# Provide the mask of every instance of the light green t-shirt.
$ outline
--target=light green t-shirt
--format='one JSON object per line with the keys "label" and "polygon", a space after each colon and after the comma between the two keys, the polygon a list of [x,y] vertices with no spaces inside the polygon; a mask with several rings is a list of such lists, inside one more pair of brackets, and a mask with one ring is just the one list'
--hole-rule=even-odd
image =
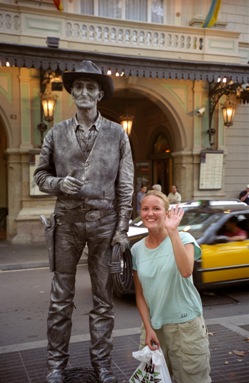
{"label": "light green t-shirt", "polygon": [[[133,266],[133,270],[137,271],[139,279],[143,289],[143,294],[150,311],[151,322],[153,329],[159,329],[163,324],[177,323],[181,323],[189,321],[202,314],[202,304],[200,296],[193,283],[192,276],[188,278],[183,278],[178,269],[174,257],[172,245],[168,235],[163,242],[156,249],[150,249],[145,246],[145,238],[134,244],[131,249]],[[194,255],[195,259],[201,258],[201,250],[193,236],[188,233],[180,232],[180,237],[183,244],[193,243],[194,247]]]}

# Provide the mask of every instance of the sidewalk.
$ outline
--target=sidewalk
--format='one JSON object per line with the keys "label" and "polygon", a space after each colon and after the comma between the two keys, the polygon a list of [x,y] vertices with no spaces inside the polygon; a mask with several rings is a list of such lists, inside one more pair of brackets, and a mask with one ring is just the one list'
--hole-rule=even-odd
{"label": "sidewalk", "polygon": [[[212,370],[211,375],[213,383],[248,383],[249,369],[249,315],[238,315],[238,316],[210,319],[206,320],[210,337],[211,365]],[[0,382],[21,383],[45,383],[46,367],[46,341],[41,342],[34,342],[4,347],[0,347]],[[0,242],[0,270],[4,271],[27,268],[42,267],[48,267],[47,253],[45,244],[33,245],[10,245],[5,242]],[[139,339],[139,328],[127,329],[114,331],[113,371],[117,374],[120,383],[129,383],[129,378],[137,367],[138,363],[132,356],[132,352],[137,350]],[[78,367],[90,367],[89,350],[89,336],[79,336],[77,337],[72,337],[70,345],[70,353],[69,368]],[[87,261],[85,255],[83,255],[81,261],[83,263]]]}
{"label": "sidewalk", "polygon": [[[48,254],[47,249],[45,243],[24,245],[25,244],[18,244],[12,245],[5,241],[0,241],[0,270],[4,271],[6,270],[25,269],[30,268],[45,267],[49,267],[48,258]],[[81,263],[87,263],[87,255],[84,250],[80,262]]]}

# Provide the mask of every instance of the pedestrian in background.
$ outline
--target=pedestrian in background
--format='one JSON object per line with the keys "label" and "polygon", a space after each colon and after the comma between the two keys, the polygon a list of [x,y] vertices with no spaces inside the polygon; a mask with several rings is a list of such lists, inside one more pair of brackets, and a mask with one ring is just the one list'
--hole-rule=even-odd
{"label": "pedestrian in background", "polygon": [[178,189],[176,185],[172,185],[171,191],[168,195],[168,199],[170,204],[180,203],[181,201],[181,195],[178,191]]}
{"label": "pedestrian in background", "polygon": [[137,215],[140,215],[141,205],[141,203],[147,191],[147,186],[143,184],[142,184],[138,193],[137,194]]}
{"label": "pedestrian in background", "polygon": [[158,191],[152,190],[147,193],[142,202],[141,211],[141,217],[144,225],[148,230],[148,236],[133,245],[131,250],[132,256],[137,306],[141,316],[145,330],[145,344],[152,350],[162,347],[169,369],[177,383],[211,383],[210,372],[210,356],[208,334],[203,317],[202,301],[198,292],[194,285],[192,276],[194,265],[194,260],[200,258],[201,250],[195,239],[188,232],[179,232],[178,227],[184,214],[183,209],[177,206],[169,211],[169,202],[166,196]]}
{"label": "pedestrian in background", "polygon": [[240,192],[239,197],[239,199],[243,202],[245,202],[248,206],[249,204],[249,183],[246,187],[246,189]]}
{"label": "pedestrian in background", "polygon": [[152,186],[152,190],[155,190],[162,191],[162,188],[160,184],[155,184]]}

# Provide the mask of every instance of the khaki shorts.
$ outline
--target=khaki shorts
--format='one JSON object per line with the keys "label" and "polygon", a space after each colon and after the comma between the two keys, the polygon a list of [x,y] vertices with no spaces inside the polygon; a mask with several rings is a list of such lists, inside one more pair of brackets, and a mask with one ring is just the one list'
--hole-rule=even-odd
{"label": "khaki shorts", "polygon": [[[179,324],[171,324],[163,325],[161,329],[155,330],[157,335],[170,372],[173,376],[176,383],[211,383],[210,372],[210,356],[208,335],[203,316],[200,316],[191,321]],[[145,344],[145,331],[143,325],[141,326],[140,347],[141,349]]]}

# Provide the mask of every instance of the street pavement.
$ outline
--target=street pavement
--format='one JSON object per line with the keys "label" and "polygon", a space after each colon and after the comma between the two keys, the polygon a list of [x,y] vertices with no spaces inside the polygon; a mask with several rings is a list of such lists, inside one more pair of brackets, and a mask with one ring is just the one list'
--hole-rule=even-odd
{"label": "street pavement", "polygon": [[[236,315],[236,314],[228,317],[212,318],[206,319],[209,333],[211,357],[211,375],[213,383],[249,383],[249,314],[243,315]],[[46,369],[46,340],[42,341],[30,342],[5,346],[1,346],[1,339],[0,341],[0,383],[45,383]],[[0,241],[0,271],[3,273],[12,270],[25,269],[43,267],[48,267],[47,251],[44,244],[28,245],[14,245],[10,244],[6,241]],[[138,363],[132,356],[132,352],[137,350],[139,339],[139,328],[128,328],[114,331],[113,370],[117,375],[120,383],[128,383],[130,377],[138,365]],[[89,349],[89,334],[80,336],[73,336],[70,345],[70,351],[69,368],[83,367],[90,368]],[[81,258],[81,263],[87,263],[87,256],[84,252]],[[0,331],[4,331],[3,327]]]}

